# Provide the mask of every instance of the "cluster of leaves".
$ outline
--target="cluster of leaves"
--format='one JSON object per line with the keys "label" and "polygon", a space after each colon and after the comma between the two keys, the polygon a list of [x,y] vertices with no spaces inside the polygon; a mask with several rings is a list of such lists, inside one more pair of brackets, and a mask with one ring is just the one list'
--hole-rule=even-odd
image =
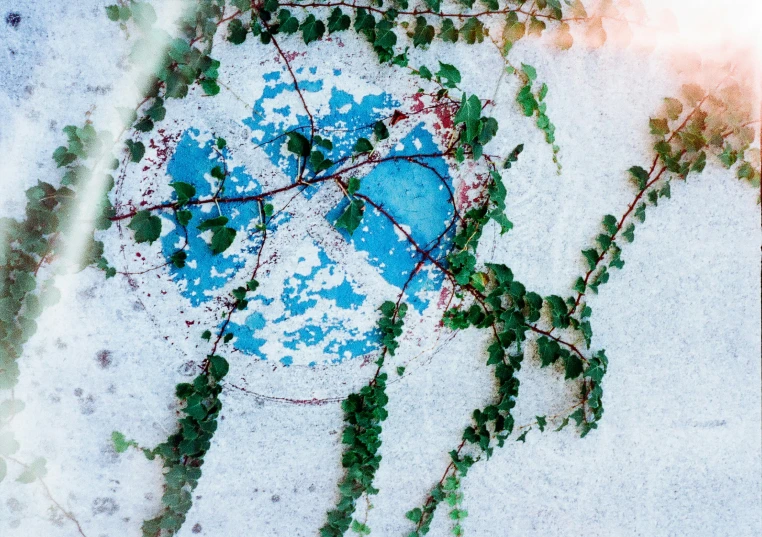
{"label": "cluster of leaves", "polygon": [[[589,308],[585,308],[583,323],[571,316],[576,302],[571,298],[565,300],[555,294],[542,299],[539,294],[527,291],[524,285],[514,279],[512,271],[506,265],[486,263],[484,272],[477,270],[477,249],[484,227],[489,220],[495,220],[504,232],[512,228],[505,215],[505,188],[499,175],[493,168],[487,188],[487,200],[466,212],[454,240],[454,248],[447,257],[449,272],[456,284],[476,299],[468,307],[459,306],[446,311],[443,319],[445,326],[455,330],[471,327],[491,330],[496,337],[488,349],[487,365],[493,366],[498,394],[494,402],[473,412],[473,423],[464,429],[462,446],[451,453],[451,478],[458,480],[483,455],[488,458],[493,454],[494,446],[502,447],[514,430],[514,418],[512,414],[519,392],[518,372],[524,359],[523,343],[527,338],[527,334],[541,318],[545,305],[552,329],[571,330],[584,336],[588,347],[590,343]],[[608,365],[603,350],[590,359],[585,359],[573,345],[552,336],[543,335],[537,342],[542,368],[561,362],[567,380],[581,382],[581,402],[578,409],[565,418],[560,430],[572,419],[576,421],[582,437],[595,428],[603,413],[601,381]],[[458,496],[449,496],[443,485],[454,481],[448,479],[433,488],[423,507],[411,510],[406,516],[417,525],[409,537],[419,537],[428,533],[437,506],[445,499],[455,500]],[[518,146],[506,160],[503,168],[510,168],[517,159],[523,146]],[[457,523],[453,529],[457,536],[462,532],[460,509],[455,509]],[[538,415],[536,423],[541,432],[545,430],[548,418]],[[461,456],[460,451],[465,446],[479,454]],[[516,440],[523,442],[532,427],[528,427]]]}
{"label": "cluster of leaves", "polygon": [[[211,237],[209,244],[212,254],[217,255],[225,251],[232,245],[237,233],[235,229],[227,226],[229,219],[223,215],[206,219],[195,227],[201,232],[210,231]],[[149,209],[144,209],[136,212],[127,226],[134,231],[134,238],[137,243],[147,242],[151,244],[161,237],[162,220]],[[174,189],[177,200],[170,205],[178,224],[184,228],[188,226],[192,218],[192,212],[185,207],[190,203],[199,201],[194,199],[196,195],[196,190],[194,186],[188,183],[179,181],[169,184]],[[211,171],[211,176],[219,181],[219,186],[214,196],[204,202],[214,201],[222,190],[226,174],[222,166],[215,166]],[[179,268],[184,267],[187,257],[187,253],[181,249],[172,254],[171,259],[174,265]],[[218,138],[218,146],[224,144],[224,139]]]}
{"label": "cluster of leaves", "polygon": [[[663,116],[650,119],[651,132],[657,139],[654,149],[659,161],[668,172],[681,179],[685,179],[692,172],[700,173],[704,169],[708,156],[713,156],[726,168],[735,168],[737,177],[756,188],[760,187],[759,150],[750,148],[755,138],[755,124],[758,119],[754,114],[753,104],[749,99],[750,89],[745,83],[729,74],[717,88],[705,88],[697,84],[682,85],[680,96],[665,99]],[[637,177],[639,191],[653,186],[649,180]],[[656,196],[649,193],[649,201],[656,206]]]}
{"label": "cluster of leaves", "polygon": [[[44,262],[66,248],[66,240],[61,231],[68,226],[76,207],[76,194],[79,187],[97,172],[103,149],[110,142],[107,133],[97,133],[91,124],[82,127],[68,126],[63,129],[69,141],[67,145],[58,147],[52,155],[58,168],[65,169],[59,188],[42,180],[26,191],[25,218],[19,221],[8,218],[0,219],[0,390],[12,390],[17,383],[20,372],[18,362],[24,345],[37,331],[37,320],[44,307],[56,303],[61,295],[49,279],[39,284],[38,273]],[[106,267],[108,277],[116,272],[106,264],[103,258],[103,243],[95,240],[92,234],[86,240],[79,269],[95,262]],[[101,198],[95,223],[96,229],[107,229],[111,224],[108,218],[113,209],[105,193]],[[0,454],[10,455],[18,448],[10,432],[3,433],[6,420],[0,416],[0,435],[5,435],[4,449],[0,449]],[[11,417],[23,409],[23,403],[13,398],[0,403],[0,412]],[[108,190],[113,185],[113,178],[107,173],[102,180]],[[7,466],[3,460],[0,473],[4,474]],[[29,468],[45,467],[37,463]],[[24,478],[21,482],[31,482]]]}
{"label": "cluster of leaves", "polygon": [[[621,221],[607,214],[596,247],[583,252],[591,270],[576,282],[577,300],[528,293],[504,265],[487,265],[487,271],[476,271],[476,248],[487,221],[494,219],[505,233],[512,226],[505,215],[505,188],[498,172],[491,168],[487,202],[467,212],[447,261],[456,283],[479,299],[469,307],[447,311],[444,322],[452,328],[479,327],[496,331],[487,363],[494,366],[499,395],[495,403],[473,413],[473,424],[465,429],[463,442],[489,457],[495,441],[501,447],[514,428],[511,412],[518,394],[517,372],[523,359],[522,343],[546,303],[553,328],[578,330],[590,348],[590,307],[578,308],[581,296],[607,282],[610,268],[622,268],[617,234],[632,242],[635,224],[622,225],[631,212],[642,221],[647,207],[670,195],[670,179],[663,171],[681,179],[703,169],[710,154],[727,167],[735,166],[737,177],[759,187],[758,153],[752,150],[751,106],[738,83],[730,82],[714,93],[694,85],[684,86],[681,98],[665,100],[665,116],[651,119],[651,131],[657,137],[655,166],[649,171],[636,166],[629,170],[638,188],[637,197]],[[620,15],[607,0],[591,18],[579,1],[537,0],[527,7],[520,1],[502,10],[496,0],[481,0],[490,11],[470,14],[474,0],[462,0],[463,13],[442,14],[440,0],[425,0],[422,9],[410,10],[407,0],[397,0],[392,8],[344,4],[321,7],[271,0],[258,4],[245,0],[227,0],[237,11],[231,16],[225,16],[226,0],[198,0],[181,24],[181,36],[174,39],[153,27],[157,16],[148,2],[124,0],[106,8],[107,15],[127,30],[132,23],[140,31],[130,56],[135,65],[147,64],[155,49],[165,50],[144,88],[144,100],[136,110],[125,112],[125,125],[137,133],[148,133],[166,116],[166,100],[185,97],[196,82],[208,96],[221,91],[217,79],[220,64],[209,55],[218,26],[228,20],[228,41],[242,44],[250,33],[266,45],[277,35],[300,34],[305,45],[350,28],[367,39],[381,62],[408,66],[407,49],[397,45],[404,35],[414,47],[427,48],[437,37],[446,42],[481,43],[489,33],[489,18],[502,18],[505,55],[516,41],[530,34],[541,34],[554,23],[556,45],[568,49],[573,42],[568,23],[573,19],[586,23],[589,42],[600,44],[607,38],[601,20]],[[69,143],[56,149],[53,158],[65,172],[59,188],[42,182],[28,191],[27,217],[22,221],[0,220],[0,239],[9,246],[0,252],[0,390],[16,385],[21,346],[34,333],[36,316],[56,292],[36,283],[37,270],[62,243],[57,236],[73,205],[78,184],[101,170],[103,162],[84,164],[90,157],[106,154],[110,138],[89,125],[65,128]],[[225,359],[212,354],[194,383],[178,385],[177,396],[185,402],[179,432],[146,454],[164,460],[166,487],[161,515],[144,523],[144,536],[173,535],[183,524],[220,411],[220,382],[229,369]],[[363,534],[370,530],[352,518],[355,500],[365,493],[376,493],[371,484],[379,463],[380,423],[387,416],[382,354],[376,379],[344,403],[347,425],[342,441],[349,445],[342,461],[348,473],[340,485],[341,500],[320,532],[324,535],[341,535],[351,526]],[[582,406],[564,420],[560,430],[573,418],[584,436],[596,426],[603,413],[601,383],[608,364],[603,350],[585,361],[550,335],[537,339],[542,367],[562,363],[566,379],[581,379]],[[463,93],[454,120],[460,131],[456,159],[462,162],[467,154],[478,160],[499,127],[494,119],[482,116],[482,99]],[[459,482],[477,459],[451,452],[453,474],[435,488],[424,508],[411,511],[407,517],[417,524],[413,537],[427,533],[437,504],[446,500],[453,508],[456,536],[462,533]],[[524,63],[515,73],[524,82],[516,99],[527,117],[535,116],[558,161],[553,126],[546,113],[546,84],[535,87],[536,71]],[[334,165],[319,148],[332,149],[330,140],[288,132],[288,149],[302,159],[300,178],[306,169],[316,176]],[[360,181],[354,177],[345,185],[349,204],[335,225],[352,233],[361,222],[365,205],[358,193]],[[395,354],[404,310],[385,302],[379,325],[386,353]],[[223,215],[203,221],[196,228],[212,232],[211,249],[216,255],[231,246],[236,233]],[[0,403],[0,478],[5,472],[5,459],[19,448],[1,427],[24,406],[13,398]],[[137,211],[129,224],[137,242],[154,242],[161,234],[161,219],[150,211]],[[457,67],[441,62],[435,74],[423,66],[413,72],[442,86],[441,98],[462,81]],[[187,227],[193,214],[184,206],[197,202],[195,189],[188,183],[173,183],[177,199],[171,207],[180,226]],[[102,256],[103,244],[90,239],[84,264],[97,264],[109,277],[117,273]],[[138,134],[124,143],[129,161],[138,163],[146,153]],[[39,459],[27,467],[18,480],[28,483],[45,474],[45,460]],[[107,229],[113,213],[106,191],[100,207],[96,229]],[[248,285],[232,291],[238,308],[245,309]],[[374,151],[373,142],[362,137],[355,148],[355,155]],[[380,121],[373,130],[377,142],[388,137],[386,126]],[[122,451],[135,444],[116,434],[114,447]],[[178,268],[185,264],[186,252],[178,251],[171,258]],[[217,167],[211,174],[220,181],[221,193],[227,171]],[[522,149],[519,145],[505,161],[508,169]],[[547,420],[538,416],[537,425],[543,432]],[[266,217],[273,207],[259,203]],[[109,191],[114,179],[105,177]],[[298,17],[288,9],[305,11]],[[250,23],[240,17],[250,12]],[[526,439],[527,428],[517,440]],[[608,255],[608,267],[600,263]]]}
{"label": "cluster of leaves", "polygon": [[594,246],[582,251],[587,267],[586,274],[577,278],[573,288],[577,293],[577,300],[572,302],[572,310],[580,312],[579,319],[574,318],[570,321],[584,333],[588,348],[591,335],[589,319],[591,312],[588,306],[579,309],[581,298],[590,290],[597,294],[600,285],[608,283],[611,268],[623,269],[622,250],[617,241],[620,236],[627,243],[634,241],[636,222],[645,222],[647,207],[658,207],[659,200],[672,198],[671,182],[675,179],[686,180],[690,174],[704,172],[708,157],[713,157],[726,168],[735,168],[737,179],[745,181],[758,190],[760,185],[759,149],[752,147],[755,136],[754,126],[758,119],[754,117],[753,106],[747,97],[751,92],[738,80],[728,73],[718,87],[708,89],[696,84],[684,84],[678,97],[665,98],[661,114],[649,120],[650,131],[655,138],[653,162],[649,169],[639,166],[629,168],[629,175],[636,191],[635,197],[620,220],[608,213],[602,220],[603,232],[597,235]]}
{"label": "cluster of leaves", "polygon": [[536,116],[536,126],[544,133],[546,142],[551,146],[553,153],[553,162],[556,164],[559,174],[562,167],[558,159],[559,147],[555,142],[555,126],[550,120],[547,114],[547,104],[544,100],[548,92],[548,88],[547,84],[543,83],[535,90],[533,90],[534,83],[537,78],[536,69],[530,65],[523,64],[520,71],[515,70],[511,65],[507,66],[508,72],[512,74],[517,72],[523,84],[517,95],[516,99],[526,117]]}
{"label": "cluster of leaves", "polygon": [[474,95],[468,96],[464,93],[458,110],[454,117],[454,125],[463,125],[460,131],[460,144],[456,153],[456,160],[462,162],[465,158],[466,148],[470,148],[471,154],[474,160],[480,159],[483,152],[483,146],[489,142],[495,135],[498,129],[498,122],[493,117],[482,117],[482,103],[478,96]]}
{"label": "cluster of leaves", "polygon": [[[296,2],[284,2],[277,0],[268,0],[251,12],[251,19],[248,23],[236,18],[228,26],[228,40],[235,44],[243,44],[249,34],[259,38],[262,43],[268,43],[278,34],[290,35],[299,32],[304,43],[309,44],[329,34],[353,30],[368,40],[381,63],[389,63],[404,67],[408,66],[407,47],[403,49],[398,44],[398,34],[406,34],[413,47],[427,48],[436,37],[447,43],[463,42],[471,45],[483,42],[489,31],[483,20],[494,17],[505,17],[504,42],[503,52],[507,55],[513,43],[524,36],[526,24],[530,26],[530,33],[542,34],[548,23],[558,23],[561,36],[558,41],[564,43],[572,38],[567,23],[563,22],[563,8],[560,2],[553,0],[534,3],[529,13],[522,12],[521,7],[500,9],[495,0],[483,1],[491,11],[477,13],[473,16],[442,14],[440,0],[425,0],[421,10],[404,11],[410,7],[405,0],[395,2],[395,7],[380,9],[370,5],[327,5],[324,10],[310,10]],[[494,118],[481,116],[482,102],[477,96],[464,94],[455,118],[456,124],[463,124],[456,154],[457,161],[463,161],[468,151],[476,161],[481,157],[483,146],[497,134],[498,124]],[[555,144],[555,128],[546,113],[548,105],[543,102],[548,90],[544,83],[534,92],[531,86],[536,77],[535,69],[525,65],[523,71],[525,81],[516,99],[527,116],[536,115],[536,123],[553,149],[553,160],[561,171],[557,157],[560,148]],[[440,69],[435,74],[424,65],[412,72],[427,80],[435,79],[442,87],[442,95],[459,84],[462,76],[455,66],[440,62]],[[569,6],[574,22],[585,21],[588,16],[580,2],[576,0]],[[290,9],[304,9],[304,14],[298,18]],[[471,9],[474,2],[462,2],[462,9]],[[249,11],[249,6],[242,6],[241,12]],[[350,10],[352,16],[342,11],[342,7]],[[454,21],[462,21],[461,27],[456,27]],[[590,20],[599,25],[599,17]],[[439,33],[432,23],[440,25]],[[365,150],[371,151],[369,142]]]}
{"label": "cluster of leaves", "polygon": [[[220,383],[228,373],[229,367],[227,360],[221,356],[209,355],[204,370],[192,383],[182,383],[177,385],[176,396],[186,404],[181,411],[184,416],[178,420],[179,430],[152,450],[143,450],[149,458],[159,457],[163,461],[164,471],[164,493],[162,497],[163,509],[157,517],[144,522],[142,528],[144,537],[153,537],[174,535],[181,527],[192,504],[192,492],[196,487],[201,476],[201,468],[217,427],[218,417],[222,407],[219,397],[222,390]],[[114,438],[116,451],[123,451],[130,443],[117,433]]]}
{"label": "cluster of leaves", "polygon": [[[597,3],[595,11],[589,14],[583,3],[579,0],[543,0],[539,0],[531,4],[529,13],[522,14],[517,11],[508,12],[503,32],[504,50],[506,55],[517,41],[529,36],[540,37],[548,31],[549,24],[553,25],[551,38],[556,47],[566,51],[574,45],[574,38],[571,33],[571,23],[579,26],[583,32],[586,44],[594,49],[601,46],[607,41],[607,33],[603,26],[603,19],[615,20],[621,25],[616,29],[621,36],[626,36],[629,32],[630,21],[625,16],[629,2],[622,2],[622,6],[616,7],[613,0],[604,0]],[[496,10],[497,1],[487,0],[485,4],[493,3]],[[526,4],[518,0],[517,4]]]}
{"label": "cluster of leaves", "polygon": [[563,364],[566,379],[574,379],[582,375],[583,379],[581,386],[582,391],[581,395],[583,404],[567,417],[556,431],[563,429],[572,418],[579,428],[581,437],[585,437],[591,430],[597,428],[597,422],[602,418],[603,412],[602,397],[603,393],[601,385],[604,376],[607,370],[608,362],[605,351],[601,350],[589,359],[586,365],[568,349],[561,347],[558,342],[545,336],[541,336],[537,341],[538,351],[542,368],[558,363]]}
{"label": "cluster of leaves", "polygon": [[386,390],[387,373],[383,371],[386,352],[393,356],[399,344],[396,339],[402,332],[402,321],[407,311],[407,304],[396,304],[390,301],[385,301],[380,308],[381,316],[378,325],[382,338],[383,349],[379,358],[376,362],[378,369],[374,379],[357,393],[350,394],[342,403],[345,425],[341,442],[347,446],[342,454],[342,465],[347,472],[339,484],[339,500],[335,508],[328,512],[326,524],[320,528],[320,537],[340,537],[352,526],[361,534],[369,533],[367,526],[352,519],[357,501],[363,494],[377,494],[378,490],[373,487],[373,480],[382,458],[378,453],[381,443],[382,422],[389,416],[385,408],[388,401]]}
{"label": "cluster of leaves", "polygon": [[[486,283],[486,275],[476,271],[477,258],[476,251],[485,226],[491,220],[495,221],[500,227],[502,234],[510,230],[513,226],[505,213],[506,208],[505,201],[507,192],[500,174],[497,170],[491,169],[489,178],[486,203],[470,209],[466,212],[462,223],[453,240],[454,248],[447,256],[447,260],[450,272],[457,283],[462,286],[473,285],[477,290],[482,291]],[[519,144],[511,153],[506,161],[506,168],[516,161],[524,146]]]}
{"label": "cluster of leaves", "polygon": [[474,458],[467,456],[461,460],[455,451],[450,453],[457,472],[445,478],[442,483],[437,484],[431,492],[430,501],[422,508],[417,507],[409,511],[405,515],[407,519],[416,524],[416,530],[410,533],[407,537],[417,537],[428,534],[436,507],[443,502],[447,503],[451,508],[449,513],[450,519],[454,522],[450,532],[457,537],[463,536],[464,532],[461,522],[468,516],[468,512],[462,508],[461,479],[466,476],[468,469],[474,464]]}

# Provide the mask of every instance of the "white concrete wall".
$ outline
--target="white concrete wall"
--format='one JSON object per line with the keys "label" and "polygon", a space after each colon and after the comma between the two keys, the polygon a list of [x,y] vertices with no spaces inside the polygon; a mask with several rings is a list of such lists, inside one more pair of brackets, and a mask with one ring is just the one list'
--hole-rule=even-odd
{"label": "white concrete wall", "polygon": [[[571,431],[530,435],[525,444],[512,442],[473,469],[464,483],[467,534],[480,537],[629,536],[762,536],[762,470],[760,372],[760,214],[756,193],[714,163],[703,174],[672,185],[672,198],[652,209],[623,254],[626,264],[592,300],[595,348],[605,348],[611,362],[605,385],[606,414],[599,428],[583,440]],[[161,495],[160,468],[137,452],[115,455],[109,440],[115,428],[148,446],[163,440],[174,424],[174,384],[185,380],[183,364],[204,358],[198,329],[211,318],[209,311],[192,311],[167,276],[135,278],[137,289],[123,275],[107,281],[92,269],[60,280],[64,299],[42,316],[38,333],[26,347],[17,394],[28,406],[15,425],[24,455],[47,457],[49,494],[78,520],[86,537],[139,535],[140,522],[156,513]],[[543,294],[566,294],[584,265],[579,252],[590,245],[604,213],[621,214],[633,195],[625,170],[648,159],[647,119],[678,85],[664,55],[606,46],[596,52],[577,48],[563,54],[529,42],[516,47],[516,59],[534,65],[549,88],[549,113],[556,126],[564,172],[558,177],[541,134],[514,106],[515,82],[496,83],[502,62],[491,43],[457,52],[434,47],[423,58],[452,53],[469,91],[496,96],[501,132],[488,150],[503,154],[522,141],[527,149],[507,176],[509,216],[516,226],[509,234],[485,233],[483,258],[508,264],[527,287]],[[261,398],[229,386],[223,394],[224,412],[183,535],[313,536],[333,503],[340,469],[342,413],[339,404],[295,405]],[[61,141],[61,127],[101,113],[123,69],[124,39],[102,14],[103,1],[85,0],[63,3],[5,0],[0,12],[18,11],[23,19],[15,30],[0,20],[0,215],[23,215],[24,187],[56,177],[49,155]],[[480,353],[487,340],[474,330],[455,335],[426,327],[442,313],[431,307],[421,319],[423,327],[405,338],[393,365],[407,365],[406,375],[389,386],[389,418],[384,424],[383,463],[375,481],[381,490],[367,519],[376,536],[406,535],[405,511],[420,504],[445,467],[472,410],[489,400],[494,385]],[[236,98],[224,92],[211,104],[199,98],[171,105],[167,130],[175,134],[190,126],[235,133],[247,107],[259,97],[261,75],[278,66],[274,51],[248,43],[235,52],[223,45],[221,78],[235,84]],[[331,366],[285,367],[232,352],[229,383],[259,394],[297,399],[341,397],[363,384],[373,372],[358,359]],[[0,536],[76,536],[76,528],[52,503],[39,484],[20,486],[8,479],[0,485]],[[326,42],[293,62],[307,67],[323,60],[364,84],[403,96],[417,87],[404,74],[376,71],[365,45],[346,35],[344,48]],[[570,397],[560,378],[530,362],[523,371],[518,424],[565,407]],[[155,264],[160,249],[134,248],[114,229],[106,235],[108,253],[120,269],[135,270]],[[265,173],[270,165],[257,152],[243,148],[241,160],[254,172]],[[124,200],[142,195],[133,171],[124,178]],[[159,165],[147,173],[149,184],[167,184],[166,172]],[[431,535],[449,533],[445,512],[439,512]],[[390,289],[372,279],[367,289],[385,297]],[[287,258],[279,270],[292,270]]]}

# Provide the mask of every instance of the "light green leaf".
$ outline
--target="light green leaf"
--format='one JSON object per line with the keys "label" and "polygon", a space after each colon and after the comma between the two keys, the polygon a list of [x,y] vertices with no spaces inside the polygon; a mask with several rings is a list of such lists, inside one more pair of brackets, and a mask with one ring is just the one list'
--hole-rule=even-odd
{"label": "light green leaf", "polygon": [[38,479],[43,477],[47,474],[46,461],[44,458],[37,458],[29,465],[25,469],[17,479],[18,482],[26,484],[32,483]]}

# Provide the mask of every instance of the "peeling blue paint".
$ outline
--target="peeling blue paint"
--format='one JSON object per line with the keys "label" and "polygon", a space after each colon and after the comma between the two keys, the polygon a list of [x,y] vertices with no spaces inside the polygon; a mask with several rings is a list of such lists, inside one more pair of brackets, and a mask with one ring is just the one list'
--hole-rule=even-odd
{"label": "peeling blue paint", "polygon": [[[442,258],[451,246],[453,230],[446,232],[454,215],[450,193],[452,184],[447,165],[442,157],[416,159],[429,167],[422,166],[404,159],[382,162],[361,180],[360,192],[376,202],[402,226],[409,230],[410,235],[421,248],[427,249],[438,244],[431,252],[433,258]],[[351,236],[343,230],[343,235],[358,250],[368,253],[368,262],[379,270],[385,280],[401,289],[422,257],[404,236],[384,214],[367,205],[361,226]],[[387,157],[401,157],[419,154],[436,154],[440,152],[431,134],[420,123],[399,144],[403,147],[391,151]],[[430,273],[425,270],[416,275],[407,287],[408,302],[421,313],[428,305],[428,301],[421,298],[421,292],[439,289],[444,277],[439,270]],[[335,222],[349,203],[346,199],[325,216],[331,223]]]}
{"label": "peeling blue paint", "polygon": [[[312,254],[279,261],[295,268],[273,297],[274,287],[262,280],[261,292],[250,298],[247,310],[238,313],[228,327],[237,350],[263,360],[276,359],[285,366],[293,365],[295,356],[307,350],[324,356],[323,361],[334,363],[373,352],[379,348],[375,323],[362,319],[358,310],[371,300],[374,312],[380,297],[369,297],[358,290],[362,288],[318,245],[308,240]],[[395,159],[378,164],[362,179],[360,192],[375,200],[400,223],[423,249],[433,247],[432,256],[442,258],[451,245],[453,231],[445,232],[453,217],[450,193],[452,182],[446,162],[440,157],[420,159],[424,167],[403,157],[419,154],[436,154],[440,152],[434,139],[421,122],[386,156]],[[194,216],[188,229],[189,263],[184,269],[170,269],[184,296],[196,307],[218,295],[220,289],[251,260],[259,246],[259,234],[252,232],[259,219],[257,204],[225,204],[223,211],[242,238],[249,233],[241,248],[213,257],[202,235],[194,227],[204,219],[218,214],[214,204],[189,207]],[[302,111],[293,86],[279,70],[264,74],[265,88],[244,123],[253,131],[251,141],[262,149],[271,164],[295,180],[300,162],[284,149],[287,139],[281,134],[291,130],[309,131],[309,117]],[[313,116],[319,134],[333,142],[333,150],[322,150],[334,162],[350,155],[359,137],[372,138],[372,124],[389,115],[399,104],[389,93],[370,94],[359,100],[339,87],[331,87],[326,95],[328,103]],[[343,234],[356,250],[366,253],[368,262],[390,284],[400,289],[422,258],[385,216],[368,206],[362,224],[352,237]],[[210,169],[223,163],[213,147],[214,139],[198,141],[199,132],[191,129],[184,133],[167,168],[174,181],[193,183],[199,197],[212,196],[216,187]],[[429,305],[430,293],[440,288],[444,276],[426,266],[408,284],[406,300],[420,313]],[[235,167],[226,181],[227,191],[242,195],[261,193],[260,184],[241,167]],[[161,238],[163,253],[168,257],[185,242],[182,229],[176,228]],[[298,82],[304,93],[324,92],[324,81],[319,78],[319,68],[313,67],[308,71],[317,78]],[[346,205],[346,199],[324,216],[332,225]],[[284,213],[268,226],[274,236],[288,216]],[[311,188],[301,193],[309,199],[319,188]],[[288,349],[291,354],[280,351],[276,357],[267,348]],[[333,76],[339,76],[342,70],[334,69]],[[321,362],[311,359],[310,366]]]}
{"label": "peeling blue paint", "polygon": [[[179,269],[170,264],[170,270],[174,278],[180,285],[181,292],[195,307],[214,297],[213,292],[226,284],[230,275],[238,273],[245,265],[251,254],[256,252],[261,239],[253,228],[259,221],[258,209],[255,203],[227,203],[219,208],[229,219],[228,226],[234,228],[241,237],[246,237],[244,250],[214,256],[205,238],[210,232],[202,233],[195,228],[205,219],[219,215],[216,204],[192,205],[186,207],[193,215],[188,228],[188,242],[186,267]],[[167,167],[167,171],[174,181],[187,182],[195,187],[198,198],[209,198],[216,192],[217,184],[210,174],[214,167],[223,165],[222,157],[213,149],[214,138],[201,143],[195,139],[200,133],[192,128],[183,134]],[[236,192],[236,195],[254,195],[261,192],[260,184],[241,167],[234,167],[225,181],[225,190]],[[162,251],[167,258],[185,244],[184,230],[171,219],[175,227],[161,238]],[[222,151],[227,158],[227,148]]]}

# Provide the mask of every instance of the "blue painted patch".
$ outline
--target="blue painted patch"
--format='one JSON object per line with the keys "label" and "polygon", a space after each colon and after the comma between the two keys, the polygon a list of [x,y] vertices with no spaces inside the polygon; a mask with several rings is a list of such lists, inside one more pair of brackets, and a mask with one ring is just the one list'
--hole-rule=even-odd
{"label": "blue painted patch", "polygon": [[[196,228],[203,220],[220,215],[215,204],[191,205],[186,208],[192,212],[192,218],[187,228],[187,238],[188,242],[186,267],[179,269],[170,264],[170,270],[176,282],[181,282],[181,292],[195,307],[215,296],[213,292],[226,284],[231,276],[238,273],[258,248],[261,234],[255,232],[254,227],[259,221],[258,207],[255,203],[225,203],[219,207],[223,215],[229,218],[228,226],[237,230],[238,238],[243,238],[244,247],[239,250],[232,249],[215,257],[204,237],[210,236],[210,232],[200,232]],[[167,171],[174,181],[182,181],[195,186],[198,199],[211,198],[218,188],[217,180],[210,177],[211,170],[216,166],[223,166],[223,160],[213,147],[215,139],[209,139],[201,143],[193,138],[199,135],[198,131],[191,129],[183,134],[167,167]],[[260,184],[241,167],[231,169],[225,181],[225,191],[238,196],[254,195],[261,192]],[[174,222],[176,227],[161,238],[162,251],[167,258],[185,244],[185,231]],[[223,149],[223,153],[227,159],[227,149]]]}
{"label": "blue painted patch", "polygon": [[[452,182],[446,162],[440,157],[415,159],[427,166],[422,166],[399,157],[415,155],[436,154],[440,152],[431,134],[420,123],[400,143],[403,147],[390,152],[387,156],[400,159],[380,163],[361,180],[360,192],[376,202],[402,226],[406,227],[410,235],[420,247],[427,250],[434,247],[430,254],[435,258],[443,258],[450,248],[454,231],[446,232],[454,216],[451,198]],[[376,268],[389,283],[401,289],[422,257],[404,236],[385,215],[367,205],[361,226],[351,236],[342,229],[343,235],[356,249],[367,253],[369,263]],[[421,298],[421,292],[440,289],[444,276],[440,271],[422,271],[415,275],[407,288],[408,300],[420,313],[428,306],[428,300]],[[349,203],[346,199],[325,216],[331,223],[335,222]]]}
{"label": "blue painted patch", "polygon": [[[243,119],[243,123],[253,130],[252,142],[263,148],[271,163],[295,180],[299,172],[300,160],[293,154],[287,153],[283,147],[287,142],[287,138],[282,136],[286,131],[297,131],[309,137],[310,124],[292,83],[274,81],[282,79],[270,73],[264,78],[268,82],[261,97],[255,102],[251,117]],[[325,157],[335,162],[350,155],[357,140],[362,137],[371,138],[373,124],[380,119],[389,115],[400,104],[387,93],[365,96],[358,102],[350,93],[334,87],[330,89],[330,96],[326,113],[313,115],[319,135],[332,141],[333,150],[321,149]],[[323,80],[299,80],[300,90],[304,93],[316,93],[323,90]],[[294,100],[295,112],[290,115],[291,107],[285,105],[274,109],[273,104],[285,98]],[[319,187],[304,190],[304,195],[309,198],[315,194]],[[323,173],[332,173],[332,168]],[[308,170],[312,171],[309,163]]]}
{"label": "blue painted patch", "polygon": [[[264,360],[276,360],[288,367],[306,351],[324,355],[323,361],[339,362],[348,357],[362,356],[379,349],[376,325],[361,316],[358,309],[375,311],[382,297],[367,297],[322,247],[308,240],[305,247],[313,254],[296,254],[296,260],[278,260],[295,268],[283,283],[262,281],[261,292],[250,298],[247,310],[236,314],[228,327],[237,350]],[[432,256],[442,259],[452,243],[452,231],[445,232],[453,217],[450,193],[452,182],[446,162],[440,157],[420,159],[428,168],[400,157],[441,152],[422,123],[415,127],[387,157],[398,158],[378,164],[362,179],[360,192],[375,200],[405,228],[422,248],[433,248]],[[218,215],[215,204],[189,207],[194,216],[188,228],[188,265],[182,269],[170,268],[183,294],[195,307],[216,297],[221,289],[251,261],[259,246],[260,236],[253,228],[260,221],[256,203],[225,204],[220,206],[241,239],[241,247],[214,257],[196,226],[204,219]],[[297,130],[308,136],[309,120],[290,81],[280,70],[263,75],[266,86],[248,118],[242,122],[252,129],[252,142],[261,147],[270,163],[295,180],[300,162],[285,149],[284,131]],[[372,138],[372,124],[389,115],[399,104],[390,94],[367,95],[358,101],[349,93],[334,86],[325,91],[326,106],[317,108],[314,118],[319,135],[333,142],[333,150],[322,150],[334,163],[350,155],[359,137]],[[368,262],[392,285],[400,289],[422,258],[386,217],[368,206],[361,226],[352,237],[343,235],[357,250],[366,253]],[[167,168],[174,181],[185,181],[195,186],[199,197],[211,197],[216,190],[216,181],[209,175],[214,166],[223,165],[211,139],[198,141],[198,130],[185,131]],[[406,300],[420,313],[429,305],[430,291],[440,289],[443,277],[438,271],[420,270],[408,285]],[[253,195],[261,192],[260,184],[241,167],[236,167],[226,181],[226,195]],[[184,231],[178,227],[161,238],[163,254],[168,257],[185,243]],[[313,78],[299,81],[300,89],[307,94],[324,91],[318,68],[309,68]],[[324,217],[333,224],[347,204],[346,199]],[[272,237],[288,218],[284,213],[268,225]],[[301,194],[310,198],[318,188],[310,188]],[[333,76],[341,75],[341,70],[334,69]],[[310,367],[320,362],[310,360]]]}
{"label": "blue painted patch", "polygon": [[[298,258],[291,276],[285,281],[277,301],[284,311],[276,318],[272,318],[272,309],[268,308],[263,310],[255,305],[259,295],[252,300],[247,310],[248,316],[240,323],[233,321],[229,324],[229,331],[233,334],[235,347],[264,359],[271,358],[260,350],[265,341],[254,334],[277,334],[279,343],[286,349],[297,352],[312,348],[320,348],[330,362],[339,362],[348,357],[361,356],[378,349],[378,338],[374,329],[362,331],[348,325],[347,320],[356,316],[356,310],[365,303],[367,297],[356,292],[347,277],[336,263],[332,261],[320,246],[310,243],[317,251],[317,259],[308,272],[303,270],[309,261],[303,256]],[[291,331],[285,327],[296,324],[299,328]],[[315,315],[318,310],[326,313]],[[250,347],[249,340],[256,342]]]}

